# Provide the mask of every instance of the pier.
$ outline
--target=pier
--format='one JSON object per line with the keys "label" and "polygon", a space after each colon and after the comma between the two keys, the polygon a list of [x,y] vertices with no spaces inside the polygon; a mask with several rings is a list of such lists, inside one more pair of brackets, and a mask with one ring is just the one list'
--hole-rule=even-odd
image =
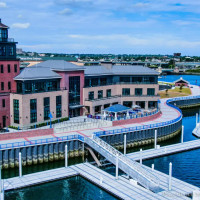
{"label": "pier", "polygon": [[[185,199],[190,199],[185,196],[184,189],[186,187],[191,187],[191,185],[183,182],[179,181],[180,186],[178,188],[174,186],[174,178],[172,178],[172,190],[169,192],[167,186],[165,186],[165,182],[162,182],[163,192],[158,193],[154,193],[151,191],[146,189],[139,185],[131,179],[128,179],[120,175],[117,180],[116,177],[111,175],[104,171],[88,163],[79,164],[65,168],[65,167],[36,173],[32,174],[25,175],[21,177],[16,177],[4,180],[3,185],[4,191],[18,189],[40,184],[60,179],[68,178],[74,176],[81,176],[94,184],[110,193],[115,196],[121,199],[131,200],[132,199],[139,200],[137,199],[163,200],[174,199],[178,200]],[[162,178],[168,180],[167,175]],[[198,189],[197,187],[193,186],[192,189]],[[163,174],[159,175],[163,177]]]}
{"label": "pier", "polygon": [[168,155],[182,152],[200,148],[200,140],[192,140],[194,141],[190,141],[176,144],[160,147],[155,148],[153,149],[143,150],[141,154],[141,151],[128,154],[126,155],[133,160],[138,161],[141,159],[143,160],[147,159],[151,159],[154,158]]}

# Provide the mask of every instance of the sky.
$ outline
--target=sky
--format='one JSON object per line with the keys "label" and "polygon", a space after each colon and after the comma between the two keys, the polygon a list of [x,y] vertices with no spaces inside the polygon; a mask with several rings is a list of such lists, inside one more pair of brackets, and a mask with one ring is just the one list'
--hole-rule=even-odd
{"label": "sky", "polygon": [[200,56],[200,1],[196,0],[101,0],[32,0],[0,0],[0,17],[3,23],[9,26],[9,37],[14,38],[18,43],[18,47],[26,51],[58,53],[87,53],[96,54],[101,53],[110,54],[172,54],[179,51],[183,55],[196,56]]}

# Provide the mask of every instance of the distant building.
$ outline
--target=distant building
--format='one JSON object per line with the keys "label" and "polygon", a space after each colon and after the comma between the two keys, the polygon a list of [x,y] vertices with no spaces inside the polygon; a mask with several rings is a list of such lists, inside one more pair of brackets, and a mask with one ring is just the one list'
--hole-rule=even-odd
{"label": "distant building", "polygon": [[174,82],[175,86],[181,86],[182,85],[188,87],[189,83],[189,82],[185,80],[181,77],[181,78],[175,81]]}

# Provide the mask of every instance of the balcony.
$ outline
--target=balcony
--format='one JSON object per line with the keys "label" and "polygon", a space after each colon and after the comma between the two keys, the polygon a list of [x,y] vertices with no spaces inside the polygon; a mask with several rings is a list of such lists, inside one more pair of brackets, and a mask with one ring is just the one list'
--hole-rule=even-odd
{"label": "balcony", "polygon": [[30,91],[32,90],[27,90],[21,91],[11,90],[10,92],[14,94],[23,94],[24,95],[29,94],[42,93],[49,92],[64,91],[68,89],[64,88],[55,88],[57,89],[53,88],[55,89],[49,88],[46,90],[41,90],[39,91],[35,89],[36,90]]}
{"label": "balcony", "polygon": [[91,99],[86,98],[85,101],[89,101],[92,102],[104,100],[117,98],[122,97],[137,97],[135,98],[139,97],[140,98],[145,97],[143,98],[148,97],[153,97],[151,98],[156,97],[160,97],[160,95],[158,94],[156,95],[116,95],[108,97],[99,98]]}
{"label": "balcony", "polygon": [[0,38],[0,42],[14,42],[14,38]]}

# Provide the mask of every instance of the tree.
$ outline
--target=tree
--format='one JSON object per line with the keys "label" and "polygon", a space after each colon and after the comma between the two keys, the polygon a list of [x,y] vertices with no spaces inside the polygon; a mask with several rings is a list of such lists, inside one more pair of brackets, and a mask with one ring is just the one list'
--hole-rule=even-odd
{"label": "tree", "polygon": [[181,84],[179,89],[180,91],[181,93],[182,91],[184,84]]}
{"label": "tree", "polygon": [[166,93],[166,97],[168,94],[168,89],[166,89],[165,91]]}

